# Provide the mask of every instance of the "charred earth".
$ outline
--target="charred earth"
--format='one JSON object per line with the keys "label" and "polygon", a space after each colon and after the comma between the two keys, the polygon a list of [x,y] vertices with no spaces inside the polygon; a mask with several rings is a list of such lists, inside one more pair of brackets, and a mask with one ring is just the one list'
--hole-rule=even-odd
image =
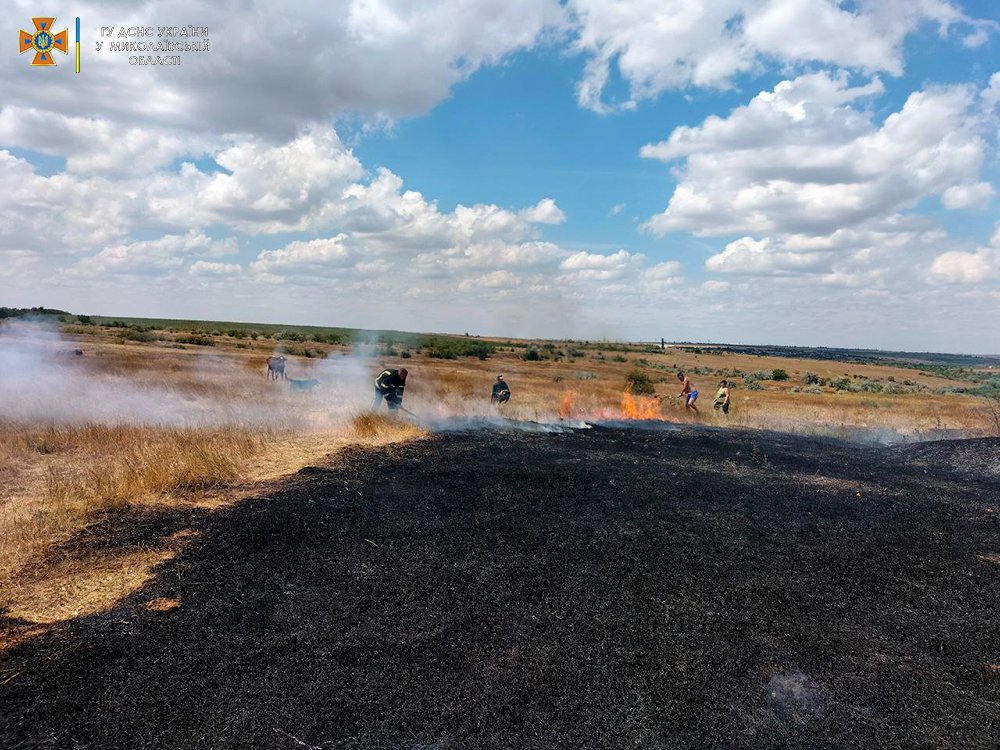
{"label": "charred earth", "polygon": [[[105,614],[77,619],[0,654],[0,746],[7,748],[425,748],[996,748],[1000,730],[1000,479],[994,471],[1000,440],[979,441],[974,452],[983,465],[965,461],[961,442],[891,449],[758,432],[596,428],[562,433],[458,432],[376,453],[352,452],[335,466],[306,468],[277,493],[210,514],[163,513],[126,525],[111,517],[68,544],[67,554],[89,546],[137,545],[154,533],[193,526],[201,535],[139,592]],[[163,612],[144,606],[158,597],[181,604]]]}

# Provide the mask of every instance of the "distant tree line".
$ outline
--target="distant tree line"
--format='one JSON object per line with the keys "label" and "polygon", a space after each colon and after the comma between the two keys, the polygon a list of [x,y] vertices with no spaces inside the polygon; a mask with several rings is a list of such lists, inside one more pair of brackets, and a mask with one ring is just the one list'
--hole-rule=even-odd
{"label": "distant tree line", "polygon": [[73,317],[70,313],[60,310],[41,307],[25,308],[0,307],[0,319],[25,317],[34,316],[58,316]]}

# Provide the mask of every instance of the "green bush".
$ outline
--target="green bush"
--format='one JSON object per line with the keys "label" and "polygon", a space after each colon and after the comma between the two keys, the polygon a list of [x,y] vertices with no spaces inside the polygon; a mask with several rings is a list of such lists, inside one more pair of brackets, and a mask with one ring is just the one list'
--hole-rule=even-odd
{"label": "green bush", "polygon": [[845,376],[833,381],[832,385],[837,391],[844,390],[851,390],[852,382],[850,378]]}
{"label": "green bush", "polygon": [[819,376],[816,374],[811,372],[807,372],[805,377],[805,381],[806,385],[810,385],[819,384],[820,380]]}
{"label": "green bush", "polygon": [[399,356],[404,359],[408,359],[412,356],[410,352],[406,350],[405,350],[401,352]]}
{"label": "green bush", "polygon": [[822,394],[823,392],[821,387],[817,384],[811,384],[806,386],[803,390],[804,393],[813,394]]}
{"label": "green bush", "polygon": [[613,361],[622,363],[627,362],[627,358],[621,355],[617,355],[612,358],[614,360]]}
{"label": "green bush", "polygon": [[764,390],[764,386],[760,385],[760,381],[765,381],[771,379],[771,373],[764,371],[754,371],[756,372],[746,373],[743,376],[744,382],[748,390],[752,390],[757,391]]}
{"label": "green bush", "polygon": [[535,349],[528,349],[523,356],[524,361],[540,361],[542,358],[539,352]]}
{"label": "green bush", "polygon": [[426,349],[429,356],[444,359],[453,359],[466,356],[474,356],[484,361],[495,351],[495,347],[492,343],[483,341],[473,337],[467,339],[429,336],[420,338],[418,342],[420,347]]}
{"label": "green bush", "polygon": [[183,335],[185,336],[180,336],[175,339],[176,343],[204,346],[214,346],[215,342],[211,337],[194,335]]}
{"label": "green bush", "polygon": [[780,382],[789,379],[789,376],[786,370],[782,369],[773,369],[771,375],[771,380]]}
{"label": "green bush", "polygon": [[159,337],[146,331],[130,329],[125,332],[123,339],[140,342],[152,342],[158,340]]}
{"label": "green bush", "polygon": [[636,368],[625,376],[626,387],[628,387],[631,393],[635,395],[651,395],[655,394],[655,385],[646,373]]}

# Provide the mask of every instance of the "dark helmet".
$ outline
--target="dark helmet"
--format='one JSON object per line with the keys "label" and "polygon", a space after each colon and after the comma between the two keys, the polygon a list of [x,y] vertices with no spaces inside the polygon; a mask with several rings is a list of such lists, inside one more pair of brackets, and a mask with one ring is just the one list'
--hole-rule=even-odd
{"label": "dark helmet", "polygon": [[405,382],[406,378],[407,378],[408,372],[406,368],[402,368],[398,371],[401,379]]}

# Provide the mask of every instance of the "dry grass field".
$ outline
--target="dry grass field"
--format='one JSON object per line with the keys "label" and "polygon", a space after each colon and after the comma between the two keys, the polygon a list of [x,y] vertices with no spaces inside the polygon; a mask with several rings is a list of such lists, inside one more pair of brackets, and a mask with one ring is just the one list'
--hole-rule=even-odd
{"label": "dry grass field", "polygon": [[[337,450],[360,443],[376,450],[399,441],[426,437],[425,428],[455,417],[540,421],[621,419],[629,409],[646,418],[835,435],[862,430],[899,437],[953,433],[971,436],[991,434],[995,428],[982,398],[936,392],[962,382],[905,368],[669,349],[659,352],[589,348],[575,351],[570,344],[553,342],[541,349],[546,359],[527,361],[524,348],[503,341],[489,358],[442,359],[415,349],[405,360],[378,347],[369,349],[310,342],[309,356],[288,356],[288,378],[320,380],[316,389],[302,392],[266,378],[264,359],[279,347],[275,340],[215,335],[211,346],[182,344],[178,335],[131,341],[115,328],[66,326],[61,334],[24,325],[6,328],[3,344],[10,360],[0,432],[0,610],[26,626],[6,636],[8,643],[33,632],[31,628],[106,609],[148,580],[154,568],[184,549],[185,530],[121,554],[79,557],[65,544],[92,521],[115,514],[134,519],[161,507],[219,508],[258,491],[272,481],[318,461],[335,465]],[[405,405],[418,420],[399,420],[367,414],[373,375],[386,364],[410,370]],[[830,381],[909,383],[903,393],[856,392],[827,385],[803,389],[807,372]],[[687,413],[678,401],[677,369],[688,371],[701,393],[699,415]],[[734,380],[732,412],[726,417],[711,408],[719,378]],[[513,401],[499,410],[489,404],[490,386],[501,371],[512,387]],[[759,382],[752,391],[734,372],[768,371],[785,369],[788,380]],[[626,394],[626,376],[639,370],[653,383],[656,397]]]}

